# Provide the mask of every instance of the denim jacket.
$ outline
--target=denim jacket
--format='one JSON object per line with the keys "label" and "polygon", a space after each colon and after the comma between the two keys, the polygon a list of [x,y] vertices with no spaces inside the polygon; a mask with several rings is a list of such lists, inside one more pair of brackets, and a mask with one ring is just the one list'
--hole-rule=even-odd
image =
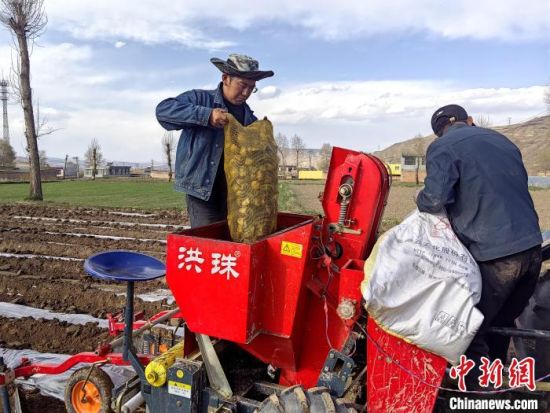
{"label": "denim jacket", "polygon": [[[182,130],[177,146],[175,169],[175,190],[185,193],[206,201],[210,198],[218,167],[224,167],[220,164],[224,148],[224,129],[210,127],[209,122],[210,115],[214,107],[226,109],[223,99],[221,82],[217,89],[211,90],[200,90],[196,89],[185,92],[174,98],[168,98],[159,103],[156,109],[156,117],[161,126],[167,130]],[[245,113],[244,120],[245,127],[257,119],[248,105],[244,103]]]}
{"label": "denim jacket", "polygon": [[542,240],[536,211],[528,189],[528,178],[519,149],[504,136],[492,130],[457,123],[429,146],[427,153],[427,175],[424,188],[417,197],[417,206],[420,211],[432,213],[446,210],[455,233],[472,254],[477,261],[488,261],[521,252],[540,244]]}

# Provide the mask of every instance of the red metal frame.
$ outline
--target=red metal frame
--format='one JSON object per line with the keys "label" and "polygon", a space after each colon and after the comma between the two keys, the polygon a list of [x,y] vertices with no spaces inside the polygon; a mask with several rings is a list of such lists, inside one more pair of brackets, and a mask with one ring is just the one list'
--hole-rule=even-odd
{"label": "red metal frame", "polygon": [[[114,314],[108,313],[107,315],[109,334],[112,336],[116,336],[124,331],[125,324],[124,321],[123,312]],[[154,321],[163,316],[169,312],[169,310],[164,310],[151,317],[150,319],[146,320],[144,318],[145,315],[143,311],[136,313],[134,317],[133,330],[138,330],[146,324]],[[180,314],[176,314],[172,319],[181,318]]]}
{"label": "red metal frame", "polygon": [[[5,384],[7,374],[10,378],[25,377],[25,378],[36,374],[59,374],[65,372],[75,365],[81,363],[91,363],[106,362],[110,364],[123,366],[130,365],[130,361],[124,361],[122,353],[111,353],[112,349],[112,345],[104,343],[99,345],[95,352],[84,352],[72,356],[60,364],[39,363],[31,364],[27,358],[21,358],[21,365],[13,369],[6,373],[0,373],[0,385]],[[163,316],[169,312],[169,310],[165,310],[156,314],[147,320],[143,320],[143,311],[136,314],[136,320],[133,325],[133,329],[137,330],[147,323],[152,322]],[[116,322],[118,315],[113,316],[108,313],[109,327],[110,333],[124,330],[124,322]],[[156,355],[151,355],[137,354],[139,360],[145,367]],[[181,318],[180,314],[178,313],[171,318]]]}
{"label": "red metal frame", "polygon": [[[307,388],[315,385],[330,348],[329,341],[335,349],[341,349],[351,332],[351,327],[359,316],[361,295],[359,285],[363,278],[361,260],[365,258],[372,248],[389,188],[389,179],[385,166],[375,157],[358,152],[334,148],[322,203],[326,216],[322,220],[303,215],[279,213],[277,232],[252,244],[231,243],[226,223],[219,223],[169,235],[167,246],[167,282],[189,327],[193,331],[236,342],[256,357],[281,369],[281,384],[304,384]],[[329,225],[338,222],[341,210],[341,198],[337,192],[343,182],[352,183],[353,193],[345,219],[350,231],[328,235]],[[238,276],[221,276],[215,261],[218,256],[233,257]],[[337,308],[344,301],[349,301],[355,307],[354,315],[344,320],[338,315]],[[332,258],[323,251],[335,244],[342,246],[343,252],[341,258]]]}
{"label": "red metal frame", "polygon": [[[315,386],[330,349],[342,350],[362,312],[360,284],[364,278],[363,265],[374,244],[389,191],[390,180],[385,165],[374,156],[334,147],[322,202],[325,216],[321,219],[279,213],[277,232],[251,245],[230,242],[226,223],[220,223],[169,235],[167,246],[167,281],[190,329],[196,333],[203,333],[235,342],[262,361],[280,368],[280,383],[284,385],[303,384],[306,388]],[[369,345],[367,352],[368,411],[385,412],[392,406],[397,406],[404,411],[430,411],[447,364],[445,360],[422,350],[380,330],[373,330],[369,320],[369,337],[380,341],[385,358],[376,346]],[[232,262],[239,275],[233,277],[219,277],[219,264],[214,259],[221,256],[239,257]],[[353,190],[347,211],[343,207],[345,200],[339,190],[344,183],[352,186]],[[392,359],[400,360],[404,356],[408,371],[404,372]],[[403,387],[416,393],[413,397]],[[432,385],[423,384],[418,377]]]}
{"label": "red metal frame", "polygon": [[307,271],[306,266],[311,264],[306,260],[310,246],[314,220],[311,216],[291,214],[279,214],[277,233],[251,244],[236,243],[229,240],[229,231],[226,223],[219,223],[168,235],[167,268],[167,281],[179,306],[182,315],[191,330],[243,344],[251,343],[257,336],[265,332],[280,337],[289,338],[293,333],[296,311],[303,287],[303,280]]}
{"label": "red metal frame", "polygon": [[[15,378],[20,377],[26,378],[36,374],[46,374],[53,375],[62,373],[79,363],[88,363],[88,364],[106,361],[109,364],[124,366],[125,365],[130,365],[129,361],[124,361],[121,353],[110,353],[103,355],[99,355],[94,352],[84,352],[72,356],[60,364],[50,364],[42,363],[30,364],[26,358],[22,358],[22,365],[13,369]],[[151,355],[138,355],[138,358],[143,365],[147,365],[155,356]],[[0,385],[4,385],[5,381],[4,376],[0,374]]]}

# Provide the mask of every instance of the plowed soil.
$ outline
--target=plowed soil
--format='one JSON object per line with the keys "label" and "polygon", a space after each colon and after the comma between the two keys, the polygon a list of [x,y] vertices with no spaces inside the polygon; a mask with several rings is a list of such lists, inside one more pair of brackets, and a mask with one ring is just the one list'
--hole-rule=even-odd
{"label": "plowed soil", "polygon": [[[417,191],[420,187],[409,186],[405,186],[397,182],[391,186],[381,225],[381,233],[398,224],[416,208],[414,198]],[[301,212],[306,211],[314,213],[322,213],[322,206],[319,200],[319,194],[324,190],[324,181],[314,182],[288,181],[292,189],[296,196],[295,212]],[[534,203],[535,208],[538,214],[540,226],[542,230],[550,230],[550,189],[532,189],[530,193]]]}
{"label": "plowed soil", "polygon": [[[84,259],[92,255],[106,250],[121,249],[145,253],[165,261],[166,235],[184,228],[188,218],[181,212],[172,210],[162,211],[149,211],[56,207],[45,205],[18,204],[2,206],[0,210],[0,301],[48,310],[59,313],[85,314],[104,319],[108,313],[116,313],[124,309],[126,285],[98,280],[87,275],[83,268]],[[8,318],[0,316],[0,347],[14,349],[30,349],[42,352],[69,354],[94,350],[100,342],[110,342],[108,331],[93,323],[79,325],[56,320],[26,318]],[[62,402],[42,396],[34,391],[21,391],[23,410],[27,412],[63,412]],[[162,310],[174,308],[165,301],[146,302],[136,297],[135,302],[136,311],[144,311],[147,317]],[[137,283],[135,287],[136,294],[144,293],[167,288],[163,278],[145,283]]]}

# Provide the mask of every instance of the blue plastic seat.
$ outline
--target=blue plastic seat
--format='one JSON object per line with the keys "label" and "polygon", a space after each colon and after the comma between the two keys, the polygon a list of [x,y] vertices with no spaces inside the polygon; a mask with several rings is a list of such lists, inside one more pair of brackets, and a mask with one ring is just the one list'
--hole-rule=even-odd
{"label": "blue plastic seat", "polygon": [[97,278],[114,281],[147,281],[165,276],[165,264],[159,260],[146,254],[123,250],[113,250],[99,253],[92,256],[85,260],[84,267],[85,271],[90,275]]}

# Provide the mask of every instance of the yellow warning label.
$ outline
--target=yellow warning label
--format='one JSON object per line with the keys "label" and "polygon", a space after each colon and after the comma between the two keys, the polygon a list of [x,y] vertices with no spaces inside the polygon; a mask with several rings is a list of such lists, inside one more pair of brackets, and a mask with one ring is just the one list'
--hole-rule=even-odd
{"label": "yellow warning label", "polygon": [[171,380],[169,380],[168,383],[168,393],[171,394],[188,398],[192,397],[191,396],[191,392],[192,386],[189,384],[182,383]]}
{"label": "yellow warning label", "polygon": [[173,386],[185,389],[191,389],[191,385],[174,381],[170,380],[168,384],[171,386]]}
{"label": "yellow warning label", "polygon": [[281,248],[281,254],[289,256],[298,258],[302,258],[303,245],[291,242],[286,241],[282,241]]}

